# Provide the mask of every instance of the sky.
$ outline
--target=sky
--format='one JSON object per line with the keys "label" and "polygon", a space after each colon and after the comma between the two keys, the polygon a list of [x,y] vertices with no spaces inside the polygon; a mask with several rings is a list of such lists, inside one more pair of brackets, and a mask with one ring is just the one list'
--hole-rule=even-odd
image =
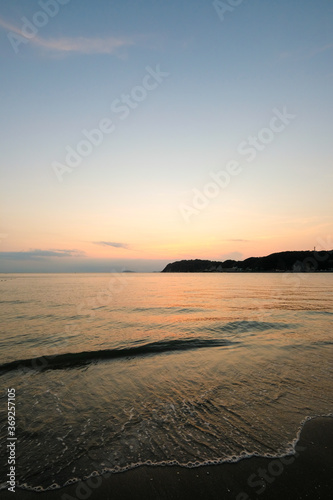
{"label": "sky", "polygon": [[184,259],[238,260],[285,250],[333,249],[332,193],[333,39],[333,3],[329,0],[227,0],[223,1],[187,0],[14,0],[0,3],[1,108],[0,272],[86,272],[121,270],[160,271],[169,262]]}

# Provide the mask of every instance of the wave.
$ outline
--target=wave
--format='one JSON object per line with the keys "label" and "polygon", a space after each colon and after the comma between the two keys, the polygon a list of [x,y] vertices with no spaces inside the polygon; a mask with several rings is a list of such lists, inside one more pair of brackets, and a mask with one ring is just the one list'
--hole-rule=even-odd
{"label": "wave", "polygon": [[150,307],[137,307],[132,310],[135,312],[141,312],[158,313],[156,314],[170,312],[177,314],[205,312],[207,312],[207,309],[199,307],[182,307],[176,306],[158,307],[154,307],[148,306]]}
{"label": "wave", "polygon": [[0,365],[0,374],[6,373],[15,370],[24,368],[41,371],[53,369],[68,369],[84,365],[103,360],[160,354],[172,351],[184,351],[203,348],[220,347],[225,347],[240,343],[234,341],[223,339],[191,338],[189,339],[177,339],[147,343],[136,346],[93,351],[86,351],[74,353],[67,353],[49,356],[43,356],[21,360],[17,360]]}
{"label": "wave", "polygon": [[[305,427],[309,422],[321,419],[332,419],[333,415],[331,412],[327,414],[320,414],[312,416],[308,416],[302,420],[297,431],[294,439],[285,445],[285,449],[275,453],[273,452],[260,454],[260,453],[244,451],[239,454],[230,455],[225,457],[216,457],[211,459],[201,460],[197,460],[193,462],[184,462],[176,460],[155,461],[149,460],[130,464],[123,467],[116,466],[110,467],[105,467],[100,470],[94,470],[89,474],[84,474],[83,477],[71,477],[61,485],[55,482],[48,486],[32,486],[25,483],[21,484],[17,481],[16,485],[19,489],[37,492],[43,492],[61,489],[67,486],[78,483],[82,481],[86,481],[93,477],[103,477],[106,479],[112,474],[123,473],[141,466],[156,467],[176,466],[184,468],[194,469],[199,467],[235,463],[245,460],[252,460],[255,458],[262,458],[276,460],[293,456],[297,457],[299,452],[307,448],[298,448]],[[8,487],[8,483],[0,483],[0,491]]]}
{"label": "wave", "polygon": [[20,300],[16,299],[18,300],[0,300],[0,304],[25,304],[30,303],[33,301]]}
{"label": "wave", "polygon": [[307,311],[307,314],[310,315],[333,315],[333,312],[324,310],[313,310],[311,311]]}
{"label": "wave", "polygon": [[253,331],[257,331],[262,332],[268,330],[277,330],[295,328],[299,326],[298,324],[257,321],[240,320],[227,323],[221,326],[219,325],[208,326],[202,327],[206,330],[210,330],[235,333],[248,333]]}

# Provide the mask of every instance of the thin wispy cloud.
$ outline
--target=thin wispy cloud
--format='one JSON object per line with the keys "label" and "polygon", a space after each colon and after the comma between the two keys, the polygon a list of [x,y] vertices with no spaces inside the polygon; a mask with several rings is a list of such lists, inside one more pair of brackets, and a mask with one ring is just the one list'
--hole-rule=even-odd
{"label": "thin wispy cloud", "polygon": [[120,36],[115,37],[111,36],[107,37],[87,37],[85,36],[73,37],[45,38],[33,33],[28,37],[16,26],[6,21],[0,17],[0,26],[6,30],[10,41],[10,36],[14,34],[18,36],[17,41],[23,44],[29,43],[47,52],[60,55],[81,54],[91,55],[92,54],[117,54],[119,50],[135,45],[143,36],[132,37]]}
{"label": "thin wispy cloud", "polygon": [[99,241],[101,242],[94,242],[94,244],[98,245],[114,247],[115,248],[120,248],[127,249],[129,248],[128,244],[125,243],[113,242]]}
{"label": "thin wispy cloud", "polygon": [[42,258],[46,258],[55,257],[59,258],[66,257],[79,257],[85,254],[81,251],[75,250],[46,250],[34,249],[27,251],[18,251],[0,252],[0,259],[21,260],[34,260]]}
{"label": "thin wispy cloud", "polygon": [[251,240],[243,239],[227,239],[223,241],[236,242],[248,242]]}
{"label": "thin wispy cloud", "polygon": [[313,56],[319,53],[325,52],[333,49],[333,43],[330,43],[317,48],[313,50],[310,54],[310,56]]}
{"label": "thin wispy cloud", "polygon": [[77,54],[114,54],[121,48],[127,47],[134,45],[134,41],[128,38],[115,38],[117,37],[99,38],[80,37],[72,38],[69,37],[56,39],[43,39],[39,37],[32,40],[32,41],[41,48],[59,53],[72,54],[76,53]]}
{"label": "thin wispy cloud", "polygon": [[303,60],[311,58],[317,55],[318,54],[331,50],[333,50],[333,43],[329,43],[322,46],[311,49],[296,50],[286,51],[279,54],[279,59],[282,60],[291,60],[295,61],[299,60]]}
{"label": "thin wispy cloud", "polygon": [[9,23],[0,17],[0,26],[2,26],[5,30],[14,32],[15,33],[23,36],[20,30],[16,27],[10,23]]}

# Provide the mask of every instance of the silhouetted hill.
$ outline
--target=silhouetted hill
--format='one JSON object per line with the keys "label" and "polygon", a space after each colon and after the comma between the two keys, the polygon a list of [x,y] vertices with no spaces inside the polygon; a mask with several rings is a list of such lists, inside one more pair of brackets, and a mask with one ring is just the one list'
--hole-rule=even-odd
{"label": "silhouetted hill", "polygon": [[333,250],[329,251],[289,251],[276,253],[263,257],[251,257],[243,261],[227,260],[223,262],[196,259],[194,260],[184,260],[170,263],[164,268],[162,272],[280,272],[284,271],[299,272],[333,271]]}

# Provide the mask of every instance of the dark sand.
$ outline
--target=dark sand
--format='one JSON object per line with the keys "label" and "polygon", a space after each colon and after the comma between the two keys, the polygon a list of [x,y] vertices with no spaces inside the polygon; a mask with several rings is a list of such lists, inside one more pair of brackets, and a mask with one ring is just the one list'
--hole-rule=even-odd
{"label": "dark sand", "polygon": [[[17,489],[15,494],[4,490],[0,492],[1,499],[36,500],[96,500],[169,500],[173,499],[190,500],[223,500],[227,499],[242,500],[256,499],[271,500],[327,500],[333,497],[333,417],[318,417],[305,424],[296,448],[297,452],[294,457],[285,457],[285,459],[249,458],[232,464],[228,463],[191,469],[182,468],[177,466],[157,467],[139,467],[128,472],[96,477],[83,483],[77,483],[68,487],[49,492],[35,493]],[[260,474],[264,476],[264,480],[259,479]]]}

